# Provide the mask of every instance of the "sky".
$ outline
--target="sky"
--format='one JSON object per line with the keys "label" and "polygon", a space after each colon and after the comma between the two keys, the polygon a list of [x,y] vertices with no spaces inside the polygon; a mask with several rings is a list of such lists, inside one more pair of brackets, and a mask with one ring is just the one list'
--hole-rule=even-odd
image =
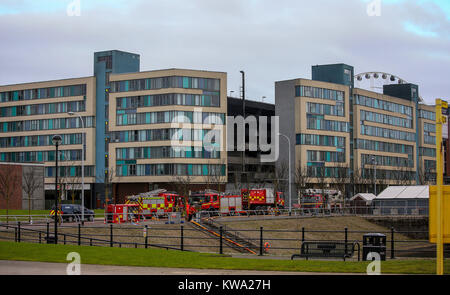
{"label": "sky", "polygon": [[89,76],[93,76],[93,52],[116,49],[141,54],[141,71],[172,68],[200,69],[228,73],[228,93],[234,91],[233,96],[238,96],[241,84],[241,70],[245,71],[247,99],[274,102],[274,81],[298,78],[311,78],[311,66],[318,64],[345,63],[355,67],[355,74],[374,71],[390,73],[408,82],[419,85],[420,94],[426,103],[433,104],[436,97],[450,100],[450,0],[198,0],[0,0],[0,85]]}

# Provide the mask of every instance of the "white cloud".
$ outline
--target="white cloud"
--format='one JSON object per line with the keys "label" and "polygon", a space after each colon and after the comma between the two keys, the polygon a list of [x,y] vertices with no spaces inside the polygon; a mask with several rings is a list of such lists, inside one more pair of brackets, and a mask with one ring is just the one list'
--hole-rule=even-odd
{"label": "white cloud", "polygon": [[[310,66],[316,64],[345,62],[354,66],[356,72],[376,70],[389,72],[419,85],[422,96],[430,102],[436,97],[450,96],[450,86],[442,79],[450,74],[449,39],[450,24],[446,15],[439,7],[427,2],[419,4],[408,1],[393,3],[383,3],[380,17],[368,17],[366,11],[367,2],[357,0],[337,1],[333,0],[305,1],[234,0],[222,1],[201,0],[123,1],[110,5],[111,1],[95,1],[88,6],[86,0],[81,0],[82,9],[80,17],[67,17],[65,9],[51,9],[46,12],[28,11],[24,9],[22,13],[2,15],[0,19],[0,36],[2,43],[0,50],[0,84],[5,84],[93,75],[93,51],[116,49],[139,53],[141,57],[141,70],[176,67],[223,71],[228,72],[228,89],[239,93],[241,69],[246,72],[247,97],[258,99],[266,95],[266,101],[273,101],[274,81],[299,77],[310,78]],[[416,32],[404,30],[406,21],[420,28],[434,31],[439,37],[422,36]]]}

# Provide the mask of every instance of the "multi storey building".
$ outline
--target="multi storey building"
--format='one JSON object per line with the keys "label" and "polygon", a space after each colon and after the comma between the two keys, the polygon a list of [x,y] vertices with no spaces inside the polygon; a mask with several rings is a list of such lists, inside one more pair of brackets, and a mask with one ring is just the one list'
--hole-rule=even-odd
{"label": "multi storey building", "polygon": [[[227,140],[233,140],[234,145],[233,150],[228,150],[228,184],[227,188],[231,191],[241,187],[270,185],[273,180],[275,167],[274,162],[262,162],[261,155],[268,154],[261,150],[259,144],[255,150],[250,150],[249,142],[251,136],[255,136],[256,142],[259,142],[259,137],[260,128],[266,128],[267,140],[271,143],[272,132],[271,119],[275,114],[275,106],[274,104],[245,99],[245,116],[250,124],[245,124],[245,152],[239,151],[237,145],[238,141],[237,137],[237,128],[241,128],[235,124],[234,126],[228,125],[227,128],[235,128],[235,132],[233,132],[235,138]],[[243,116],[243,99],[240,98],[228,97],[227,103],[228,107],[228,115],[234,117]],[[261,117],[267,118],[267,125],[263,126],[260,122]],[[258,132],[250,129],[251,117]],[[227,134],[231,136],[231,132]]]}
{"label": "multi storey building", "polygon": [[108,129],[111,139],[109,146],[109,167],[115,167],[116,172],[113,182],[118,186],[116,191],[119,197],[129,193],[134,190],[146,190],[162,186],[167,187],[178,181],[177,177],[189,176],[192,189],[198,189],[211,181],[225,184],[227,179],[226,169],[227,155],[223,145],[226,141],[225,123],[227,110],[226,73],[174,69],[114,75],[110,76],[111,88],[109,94],[109,113],[113,120],[109,120]]}
{"label": "multi storey building", "polygon": [[[378,193],[388,184],[413,184],[433,181],[435,161],[434,107],[423,104],[419,100],[418,86],[413,84],[397,84],[385,85],[382,93],[355,88],[353,81],[354,74],[353,67],[343,64],[312,66],[312,80],[300,79],[275,82],[275,97],[276,115],[284,117],[280,122],[280,132],[290,138],[291,152],[292,178],[296,184],[292,186],[293,191],[306,185],[318,188],[331,187],[342,190],[349,196],[357,192],[369,191]],[[278,164],[288,161],[288,154],[280,153]]]}
{"label": "multi storey building", "polygon": [[[45,188],[48,193],[47,199],[52,198],[54,189],[55,171],[55,147],[52,143],[52,135],[59,134],[62,138],[59,156],[59,168],[60,184],[82,183],[78,179],[81,175],[82,138],[84,132],[86,141],[86,155],[84,160],[86,189],[91,190],[90,184],[95,183],[95,77],[80,78],[2,86],[0,88],[0,122],[2,126],[0,134],[0,161],[25,163],[40,162],[45,163]],[[76,112],[82,116],[85,128],[81,130],[82,122],[80,118],[68,115],[68,112]]]}
{"label": "multi storey building", "polygon": [[94,53],[94,75],[90,77],[0,86],[0,162],[43,162],[45,166],[46,199],[53,199],[55,186],[55,148],[52,144],[53,134],[61,135],[62,139],[58,161],[61,197],[67,199],[71,189],[79,197],[81,189],[81,162],[83,135],[85,144],[84,172],[85,178],[85,203],[91,207],[98,207],[104,202],[112,202],[111,195],[119,197],[148,190],[157,186],[170,188],[178,177],[188,179],[193,188],[202,187],[214,178],[216,182],[227,183],[227,153],[221,149],[226,141],[225,127],[227,108],[227,73],[176,69],[139,72],[139,55],[120,51],[114,50]]}

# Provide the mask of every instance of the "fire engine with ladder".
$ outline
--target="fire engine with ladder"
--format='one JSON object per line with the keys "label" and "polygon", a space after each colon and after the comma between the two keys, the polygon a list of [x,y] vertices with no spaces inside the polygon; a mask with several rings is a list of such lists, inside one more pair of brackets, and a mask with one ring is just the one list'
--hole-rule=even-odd
{"label": "fire engine with ladder", "polygon": [[274,192],[274,189],[270,188],[262,188],[258,189],[252,189],[248,190],[243,188],[241,191],[243,206],[244,210],[253,210],[264,211],[274,209],[274,208],[283,209],[285,203],[284,198],[282,192]]}
{"label": "fire engine with ladder", "polygon": [[155,190],[127,197],[126,204],[137,204],[139,207],[140,215],[147,217],[157,216],[161,216],[166,214],[166,213],[178,211],[182,204],[182,197],[175,192],[170,192],[164,189]]}

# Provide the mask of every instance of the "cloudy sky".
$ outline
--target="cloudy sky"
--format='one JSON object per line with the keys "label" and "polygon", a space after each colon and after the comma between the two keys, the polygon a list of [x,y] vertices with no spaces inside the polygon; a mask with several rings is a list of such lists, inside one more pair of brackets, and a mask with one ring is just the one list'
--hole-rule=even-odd
{"label": "cloudy sky", "polygon": [[240,70],[246,71],[246,97],[257,100],[274,101],[274,81],[311,77],[311,64],[346,63],[354,66],[356,73],[371,71],[387,72],[419,85],[421,95],[427,103],[434,103],[434,98],[450,99],[450,0],[216,0],[13,0],[0,0],[0,85],[93,75],[93,52],[114,49],[141,54],[141,71],[174,67],[228,72],[228,89],[238,96],[240,85]]}

